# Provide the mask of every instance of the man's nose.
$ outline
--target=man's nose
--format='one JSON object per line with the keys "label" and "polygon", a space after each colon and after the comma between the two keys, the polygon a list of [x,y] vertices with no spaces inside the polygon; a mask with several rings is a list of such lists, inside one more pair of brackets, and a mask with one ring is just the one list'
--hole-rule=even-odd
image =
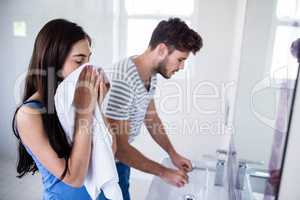
{"label": "man's nose", "polygon": [[179,70],[185,69],[184,68],[184,63],[183,63],[179,65]]}

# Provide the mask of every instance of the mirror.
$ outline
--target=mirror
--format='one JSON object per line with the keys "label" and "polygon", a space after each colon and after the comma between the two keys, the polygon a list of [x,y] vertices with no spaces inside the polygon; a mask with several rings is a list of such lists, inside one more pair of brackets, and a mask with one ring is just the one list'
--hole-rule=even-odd
{"label": "mirror", "polygon": [[285,148],[289,118],[293,96],[295,83],[298,71],[298,64],[296,59],[290,54],[290,46],[295,39],[300,37],[300,32],[293,20],[297,14],[296,5],[292,5],[294,1],[290,1],[290,7],[283,4],[283,0],[270,0],[262,2],[258,0],[248,0],[246,7],[244,29],[241,51],[241,57],[235,104],[234,124],[235,130],[233,140],[234,150],[236,154],[234,178],[235,186],[235,192],[243,199],[277,199],[282,163]]}

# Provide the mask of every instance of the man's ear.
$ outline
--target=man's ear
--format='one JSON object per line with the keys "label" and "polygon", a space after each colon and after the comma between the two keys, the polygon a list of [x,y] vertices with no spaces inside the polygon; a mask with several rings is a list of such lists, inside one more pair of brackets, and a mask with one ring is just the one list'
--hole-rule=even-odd
{"label": "man's ear", "polygon": [[156,48],[157,48],[158,54],[161,59],[164,59],[168,54],[168,47],[163,43],[159,43],[161,44],[158,44]]}

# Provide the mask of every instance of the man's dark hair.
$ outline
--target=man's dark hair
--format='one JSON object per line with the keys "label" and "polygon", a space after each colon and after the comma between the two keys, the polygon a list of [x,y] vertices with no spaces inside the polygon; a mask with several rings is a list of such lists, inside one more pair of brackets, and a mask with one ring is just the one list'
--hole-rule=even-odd
{"label": "man's dark hair", "polygon": [[152,34],[149,46],[152,50],[157,47],[158,44],[162,43],[166,44],[171,51],[171,52],[176,49],[177,50],[185,52],[193,52],[193,55],[194,54],[201,49],[203,45],[201,36],[196,32],[193,29],[189,28],[185,22],[178,18],[171,18],[167,20],[169,21],[163,20],[161,21],[154,30]]}

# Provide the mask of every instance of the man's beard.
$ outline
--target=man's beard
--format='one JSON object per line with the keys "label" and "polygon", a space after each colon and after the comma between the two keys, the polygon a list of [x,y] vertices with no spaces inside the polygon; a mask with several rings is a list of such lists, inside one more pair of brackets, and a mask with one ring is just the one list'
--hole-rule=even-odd
{"label": "man's beard", "polygon": [[168,61],[168,57],[165,58],[165,59],[158,63],[158,66],[156,72],[160,74],[165,78],[168,79],[172,77],[168,76],[166,66]]}

